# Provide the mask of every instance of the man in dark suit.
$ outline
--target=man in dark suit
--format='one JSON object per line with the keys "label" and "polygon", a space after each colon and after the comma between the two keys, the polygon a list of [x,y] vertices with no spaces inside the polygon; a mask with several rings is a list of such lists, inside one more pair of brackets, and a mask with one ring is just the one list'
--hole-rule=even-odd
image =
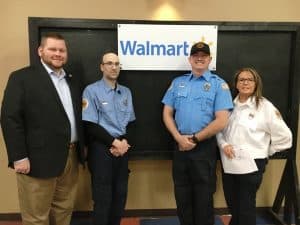
{"label": "man in dark suit", "polygon": [[19,196],[20,209],[22,217],[23,225],[69,225],[73,208],[76,193],[78,177],[78,162],[84,160],[83,147],[83,134],[81,122],[81,86],[80,77],[67,73],[63,68],[67,60],[67,47],[64,39],[60,34],[48,33],[43,36],[38,51],[41,61],[38,65],[23,68],[12,73],[9,78],[4,94],[1,112],[1,124],[8,155],[9,164],[16,172]]}

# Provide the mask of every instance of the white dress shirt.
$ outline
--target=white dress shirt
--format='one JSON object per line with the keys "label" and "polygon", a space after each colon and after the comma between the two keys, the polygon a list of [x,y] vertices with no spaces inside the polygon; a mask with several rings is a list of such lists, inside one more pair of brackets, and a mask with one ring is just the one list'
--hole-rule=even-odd
{"label": "white dress shirt", "polygon": [[77,133],[76,124],[72,101],[71,94],[69,87],[65,78],[66,74],[64,70],[62,69],[59,74],[56,73],[50,68],[42,61],[41,61],[43,65],[47,71],[56,89],[64,108],[69,120],[71,127],[71,137],[70,142],[74,142],[78,140]]}
{"label": "white dress shirt", "polygon": [[292,134],[282,118],[279,112],[270,101],[264,98],[260,101],[258,108],[256,108],[255,99],[250,97],[245,103],[240,103],[237,96],[234,100],[235,108],[230,116],[228,125],[221,132],[217,134],[217,138],[220,151],[223,151],[223,147],[229,144],[238,148],[248,151],[251,158],[256,159],[266,158],[275,153],[290,148],[292,145]]}

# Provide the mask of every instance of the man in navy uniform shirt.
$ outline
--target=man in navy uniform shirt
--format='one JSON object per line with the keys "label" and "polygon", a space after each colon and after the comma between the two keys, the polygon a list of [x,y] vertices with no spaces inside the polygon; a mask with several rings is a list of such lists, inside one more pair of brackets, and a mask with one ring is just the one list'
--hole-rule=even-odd
{"label": "man in navy uniform shirt", "polygon": [[214,224],[213,204],[213,194],[215,191],[216,148],[215,134],[224,128],[228,120],[229,112],[233,107],[231,94],[227,83],[218,76],[209,71],[208,67],[212,59],[209,46],[203,42],[198,42],[192,46],[189,59],[192,69],[191,73],[175,78],[166,93],[162,101],[164,105],[163,114],[163,121],[176,142],[173,161],[173,177],[176,203],[178,215],[181,225],[210,225]]}
{"label": "man in navy uniform shirt", "polygon": [[127,196],[128,176],[128,154],[127,152],[130,147],[126,136],[127,132],[127,125],[131,122],[135,120],[135,115],[132,102],[132,95],[128,88],[117,83],[117,79],[120,72],[120,64],[118,56],[115,53],[109,52],[103,55],[100,68],[103,73],[102,79],[86,87],[83,94],[83,112],[82,116],[88,141],[88,165],[91,172],[92,188],[92,192],[94,203],[94,225],[119,225],[125,206]]}

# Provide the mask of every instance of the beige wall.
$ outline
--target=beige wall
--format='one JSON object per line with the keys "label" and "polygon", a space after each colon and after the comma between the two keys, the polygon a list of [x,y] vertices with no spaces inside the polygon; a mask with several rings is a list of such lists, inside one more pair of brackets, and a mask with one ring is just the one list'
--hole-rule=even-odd
{"label": "beige wall", "polygon": [[[9,73],[29,63],[29,52],[27,18],[32,17],[90,18],[108,19],[175,20],[214,21],[257,21],[300,22],[299,8],[300,4],[299,0],[254,0],[250,1],[222,0],[205,1],[195,0],[175,0],[171,1],[155,0],[116,0],[112,1],[90,0],[67,0],[61,1],[55,0],[49,1],[39,0],[0,0],[0,18],[1,36],[0,47],[1,51],[0,58],[0,67],[1,71],[0,82],[0,99],[2,99],[3,92]],[[171,161],[130,161],[131,176],[129,186],[129,195],[127,205],[127,209],[146,209],[175,208],[171,176]],[[17,190],[14,173],[7,168],[7,160],[4,143],[1,136],[0,141],[0,178],[1,182],[0,195],[0,213],[18,212]],[[271,206],[273,201],[282,172],[284,163],[283,161],[272,160],[268,166],[262,186],[258,194],[258,206]],[[81,170],[81,181],[76,206],[76,210],[87,210],[91,208],[90,192],[89,188],[90,182],[87,170]],[[225,207],[221,185],[218,179],[218,187],[215,196],[215,207]],[[158,6],[168,11],[162,14]],[[220,168],[218,168],[218,178],[220,177]]]}

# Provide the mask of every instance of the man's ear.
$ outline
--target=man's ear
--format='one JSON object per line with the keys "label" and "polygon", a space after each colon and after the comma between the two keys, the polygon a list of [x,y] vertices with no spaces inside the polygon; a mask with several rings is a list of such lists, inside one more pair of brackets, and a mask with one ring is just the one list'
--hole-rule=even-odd
{"label": "man's ear", "polygon": [[38,51],[38,55],[41,57],[43,49],[40,45],[37,50]]}

